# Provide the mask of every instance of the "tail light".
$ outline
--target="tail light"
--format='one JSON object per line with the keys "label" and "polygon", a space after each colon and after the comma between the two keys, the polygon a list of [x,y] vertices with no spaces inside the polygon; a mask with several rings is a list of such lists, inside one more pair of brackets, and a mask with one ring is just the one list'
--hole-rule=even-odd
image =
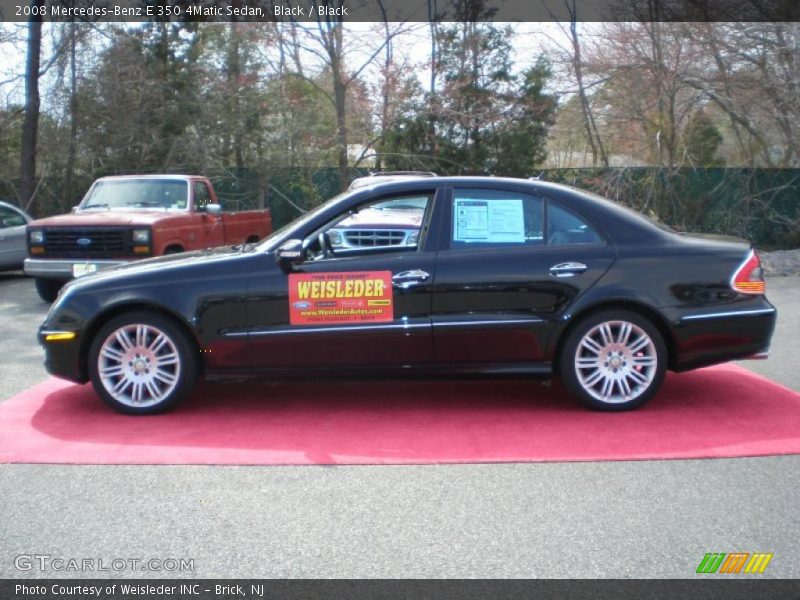
{"label": "tail light", "polygon": [[742,264],[738,267],[731,280],[731,285],[734,290],[744,294],[756,295],[765,293],[766,286],[760,261],[758,257],[752,249]]}

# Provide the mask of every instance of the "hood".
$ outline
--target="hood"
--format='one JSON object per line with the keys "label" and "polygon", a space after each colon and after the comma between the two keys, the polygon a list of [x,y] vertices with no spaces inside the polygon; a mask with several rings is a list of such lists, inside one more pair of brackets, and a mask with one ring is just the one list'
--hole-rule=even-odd
{"label": "hood", "polygon": [[96,226],[126,226],[149,225],[173,216],[177,216],[178,213],[161,210],[139,210],[133,211],[111,210],[101,210],[89,210],[39,219],[30,223],[30,227],[50,227],[69,226],[73,227]]}
{"label": "hood", "polygon": [[421,225],[424,211],[418,210],[380,210],[366,209],[341,221],[335,228],[378,228],[382,229],[401,228],[411,228],[418,229]]}
{"label": "hood", "polygon": [[80,288],[86,284],[91,285],[99,282],[117,280],[121,282],[130,277],[146,274],[151,272],[178,269],[214,262],[220,259],[225,259],[251,253],[255,251],[251,246],[224,246],[145,259],[106,269],[101,270],[94,274],[74,279],[68,282],[65,287]]}

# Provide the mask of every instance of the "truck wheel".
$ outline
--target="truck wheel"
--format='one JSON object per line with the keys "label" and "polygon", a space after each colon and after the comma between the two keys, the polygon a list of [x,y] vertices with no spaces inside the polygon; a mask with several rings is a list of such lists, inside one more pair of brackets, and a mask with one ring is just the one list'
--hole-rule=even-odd
{"label": "truck wheel", "polygon": [[195,382],[198,371],[198,357],[188,337],[179,326],[169,319],[154,313],[143,311],[137,311],[123,314],[110,320],[97,333],[91,343],[88,358],[89,375],[96,392],[110,407],[122,413],[134,415],[144,415],[160,413],[172,408],[189,393]]}
{"label": "truck wheel", "polygon": [[59,280],[36,278],[35,280],[35,286],[38,294],[43,301],[50,303],[55,301],[59,292],[65,283]]}

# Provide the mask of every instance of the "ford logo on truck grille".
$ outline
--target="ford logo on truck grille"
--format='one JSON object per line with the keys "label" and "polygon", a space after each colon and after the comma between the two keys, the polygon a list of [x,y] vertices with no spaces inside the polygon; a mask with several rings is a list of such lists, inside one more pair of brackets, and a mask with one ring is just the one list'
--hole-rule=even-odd
{"label": "ford logo on truck grille", "polygon": [[89,238],[84,237],[76,240],[76,243],[80,246],[84,247],[90,245],[93,241]]}

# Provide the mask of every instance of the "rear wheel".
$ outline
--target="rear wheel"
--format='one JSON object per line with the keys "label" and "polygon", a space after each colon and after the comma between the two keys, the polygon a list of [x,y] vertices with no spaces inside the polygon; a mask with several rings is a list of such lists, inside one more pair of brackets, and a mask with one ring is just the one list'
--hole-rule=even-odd
{"label": "rear wheel", "polygon": [[61,288],[64,286],[65,282],[59,280],[36,278],[35,281],[35,286],[38,294],[43,301],[50,303],[55,301]]}
{"label": "rear wheel", "polygon": [[560,370],[563,381],[568,390],[590,408],[608,411],[622,411],[639,407],[652,398],[663,382],[666,370],[667,354],[665,344],[658,330],[649,320],[632,311],[618,310],[600,312],[581,320],[569,334],[560,357]]}
{"label": "rear wheel", "polygon": [[96,391],[107,404],[119,412],[136,415],[155,414],[171,409],[189,393],[196,379],[198,370],[198,358],[188,337],[173,321],[154,313],[138,311],[124,314],[112,319],[99,330],[91,344],[88,363],[91,380]]}

